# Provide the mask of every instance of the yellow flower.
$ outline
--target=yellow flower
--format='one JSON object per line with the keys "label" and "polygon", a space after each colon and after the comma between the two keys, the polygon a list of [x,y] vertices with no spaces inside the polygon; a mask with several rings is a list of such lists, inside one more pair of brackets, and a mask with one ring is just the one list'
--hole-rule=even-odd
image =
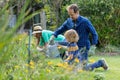
{"label": "yellow flower", "polygon": [[79,70],[77,71],[79,72],[83,72],[83,70],[81,69]]}
{"label": "yellow flower", "polygon": [[77,58],[75,58],[75,62],[79,63],[79,59]]}
{"label": "yellow flower", "polygon": [[60,66],[66,69],[67,68],[69,67],[65,65],[62,65],[64,66]]}
{"label": "yellow flower", "polygon": [[90,63],[94,63],[96,61],[94,59],[90,59],[89,61]]}
{"label": "yellow flower", "polygon": [[36,68],[34,66],[30,66],[31,70],[32,69]]}
{"label": "yellow flower", "polygon": [[21,67],[17,65],[13,67],[15,67],[17,69]]}
{"label": "yellow flower", "polygon": [[27,66],[29,66],[29,64],[24,64]]}
{"label": "yellow flower", "polygon": [[68,65],[68,62],[64,62],[64,65]]}
{"label": "yellow flower", "polygon": [[52,62],[48,62],[48,65],[52,65],[53,63]]}
{"label": "yellow flower", "polygon": [[26,73],[28,73],[28,70],[25,70]]}
{"label": "yellow flower", "polygon": [[34,65],[34,62],[32,61],[31,60],[29,64],[31,65]]}
{"label": "yellow flower", "polygon": [[20,41],[23,39],[19,38],[19,42]]}
{"label": "yellow flower", "polygon": [[57,66],[61,67],[65,66],[61,63],[58,63]]}
{"label": "yellow flower", "polygon": [[52,70],[46,69],[46,70],[49,74],[51,71]]}
{"label": "yellow flower", "polygon": [[74,68],[69,66],[67,69],[67,70],[72,71],[73,69]]}

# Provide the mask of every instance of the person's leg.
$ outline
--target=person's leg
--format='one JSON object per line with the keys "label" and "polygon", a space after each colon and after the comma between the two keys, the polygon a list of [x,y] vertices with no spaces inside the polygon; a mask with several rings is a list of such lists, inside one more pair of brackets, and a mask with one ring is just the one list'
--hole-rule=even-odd
{"label": "person's leg", "polygon": [[88,60],[88,50],[84,49],[84,47],[80,49],[80,53],[79,57],[78,57],[81,63],[86,64],[87,64]]}
{"label": "person's leg", "polygon": [[82,60],[88,60],[88,51],[86,49],[84,53],[82,53]]}
{"label": "person's leg", "polygon": [[63,61],[64,60],[68,57],[66,53],[66,51],[62,52],[64,53],[60,53],[60,57]]}
{"label": "person's leg", "polygon": [[105,60],[106,59],[101,59],[96,62],[91,64],[87,64],[85,67],[86,70],[95,70],[93,69],[101,67],[105,70],[108,70],[108,66]]}

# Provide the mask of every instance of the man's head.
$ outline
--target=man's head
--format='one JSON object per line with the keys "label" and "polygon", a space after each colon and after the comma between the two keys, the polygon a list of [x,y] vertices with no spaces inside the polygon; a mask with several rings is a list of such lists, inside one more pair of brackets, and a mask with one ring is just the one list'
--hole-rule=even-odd
{"label": "man's head", "polygon": [[78,18],[79,14],[79,9],[77,5],[78,4],[72,4],[68,6],[67,9],[69,16],[74,20],[76,20]]}

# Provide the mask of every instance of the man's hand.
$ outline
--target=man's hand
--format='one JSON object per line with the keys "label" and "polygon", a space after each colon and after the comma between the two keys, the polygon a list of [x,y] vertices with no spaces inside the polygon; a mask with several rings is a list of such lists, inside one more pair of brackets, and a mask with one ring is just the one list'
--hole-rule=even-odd
{"label": "man's hand", "polygon": [[49,44],[52,45],[54,44],[54,40],[55,36],[53,34],[50,38]]}
{"label": "man's hand", "polygon": [[89,54],[87,55],[91,56],[95,54],[95,51],[96,47],[97,46],[93,45],[90,47]]}

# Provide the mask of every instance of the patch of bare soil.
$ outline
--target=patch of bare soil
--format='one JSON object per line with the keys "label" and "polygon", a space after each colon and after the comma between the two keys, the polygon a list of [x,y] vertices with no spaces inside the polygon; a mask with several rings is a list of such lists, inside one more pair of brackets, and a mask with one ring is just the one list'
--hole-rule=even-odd
{"label": "patch of bare soil", "polygon": [[101,52],[97,54],[101,55],[105,55],[112,56],[116,56],[120,55],[120,53],[114,52],[102,52],[104,53]]}

